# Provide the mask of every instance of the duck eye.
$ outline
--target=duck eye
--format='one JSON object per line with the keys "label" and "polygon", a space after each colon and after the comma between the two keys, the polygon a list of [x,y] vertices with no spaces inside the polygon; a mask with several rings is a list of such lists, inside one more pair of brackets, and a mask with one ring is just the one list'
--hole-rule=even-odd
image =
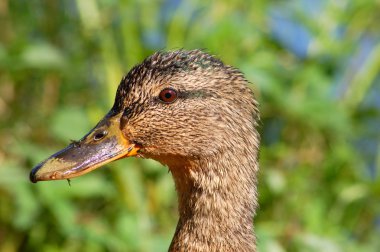
{"label": "duck eye", "polygon": [[95,141],[98,141],[105,137],[108,133],[108,132],[104,130],[105,131],[101,131],[95,134],[93,138]]}
{"label": "duck eye", "polygon": [[171,88],[165,88],[160,92],[159,97],[160,100],[165,103],[170,103],[174,102],[177,98],[177,91],[175,89]]}

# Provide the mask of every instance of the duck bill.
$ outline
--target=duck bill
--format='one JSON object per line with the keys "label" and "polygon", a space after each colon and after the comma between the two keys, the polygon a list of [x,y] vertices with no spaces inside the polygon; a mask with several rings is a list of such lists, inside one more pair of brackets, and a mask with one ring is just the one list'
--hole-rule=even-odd
{"label": "duck bill", "polygon": [[35,183],[39,181],[67,179],[76,177],[87,173],[108,163],[118,159],[137,155],[139,147],[125,138],[119,127],[120,123],[117,116],[112,117],[107,115],[104,119],[100,121],[94,129],[93,129],[79,141],[74,141],[64,149],[54,154],[33,168],[30,174],[30,180]]}

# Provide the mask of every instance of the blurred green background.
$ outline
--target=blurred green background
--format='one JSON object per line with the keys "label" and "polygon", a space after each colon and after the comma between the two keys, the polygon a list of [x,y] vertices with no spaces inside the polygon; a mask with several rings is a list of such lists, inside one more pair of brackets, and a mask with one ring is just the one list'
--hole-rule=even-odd
{"label": "blurred green background", "polygon": [[152,1],[80,0],[54,1],[44,0],[0,0],[0,251],[167,251],[177,222],[176,196],[171,176],[166,168],[151,160],[121,160],[85,176],[71,180],[71,188],[65,180],[33,184],[27,179],[30,169],[45,158],[68,144],[71,139],[79,139],[111,108],[119,80],[130,68],[155,51],[163,49],[202,48],[219,57],[226,63],[240,68],[251,82],[261,106],[262,120],[261,170],[259,179],[260,207],[255,223],[260,251],[280,252],[285,251],[380,251],[380,111],[380,1],[360,0],[231,1],[171,0]]}

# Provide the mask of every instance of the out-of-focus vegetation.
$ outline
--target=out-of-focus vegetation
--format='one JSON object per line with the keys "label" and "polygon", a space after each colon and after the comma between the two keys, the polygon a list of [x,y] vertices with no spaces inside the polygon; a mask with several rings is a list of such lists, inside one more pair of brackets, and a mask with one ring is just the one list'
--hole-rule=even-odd
{"label": "out-of-focus vegetation", "polygon": [[134,65],[158,49],[203,48],[242,70],[250,81],[261,104],[262,118],[262,132],[260,186],[260,207],[255,223],[260,251],[379,251],[380,247],[380,133],[380,42],[380,2],[359,0],[239,1],[164,0],[160,1],[72,0],[66,1],[0,0],[0,251],[164,251],[168,248],[177,220],[175,192],[171,177],[166,168],[151,160],[121,160],[85,176],[72,180],[71,188],[65,180],[33,184],[28,181],[29,170],[43,159],[68,144],[70,139],[79,139],[110,109],[120,77]]}

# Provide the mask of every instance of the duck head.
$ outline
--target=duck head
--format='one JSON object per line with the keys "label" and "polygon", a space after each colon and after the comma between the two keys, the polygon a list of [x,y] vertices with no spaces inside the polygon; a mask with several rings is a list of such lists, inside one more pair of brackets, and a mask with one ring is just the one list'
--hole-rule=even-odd
{"label": "duck head", "polygon": [[144,60],[141,64],[134,67],[120,82],[113,107],[101,121],[86,135],[78,141],[74,141],[64,149],[58,152],[36,166],[30,173],[30,178],[32,182],[73,178],[82,175],[117,159],[133,156],[152,158],[170,167],[174,167],[184,160],[189,160],[207,158],[227,149],[232,150],[245,142],[245,131],[252,131],[256,125],[258,114],[256,104],[242,74],[237,70],[224,64],[208,54],[198,50],[188,51],[180,50],[171,52],[158,52]]}

